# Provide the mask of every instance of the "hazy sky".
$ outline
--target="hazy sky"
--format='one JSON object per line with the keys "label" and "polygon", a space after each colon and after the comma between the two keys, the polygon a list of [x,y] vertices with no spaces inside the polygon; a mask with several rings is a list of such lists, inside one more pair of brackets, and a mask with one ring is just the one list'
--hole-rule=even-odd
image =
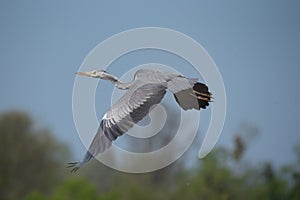
{"label": "hazy sky", "polygon": [[[81,157],[84,149],[77,137],[72,114],[72,92],[74,80],[74,74],[84,59],[91,50],[102,41],[115,34],[133,28],[150,26],[170,28],[181,32],[193,38],[205,48],[218,66],[225,84],[227,95],[227,116],[224,129],[218,145],[231,144],[232,138],[238,129],[240,123],[246,121],[258,127],[261,133],[259,137],[251,143],[252,147],[247,156],[254,161],[269,160],[277,164],[282,164],[293,159],[292,147],[300,142],[299,124],[300,100],[299,90],[300,54],[300,4],[298,0],[278,1],[274,0],[258,1],[213,1],[71,1],[0,1],[0,64],[1,68],[0,79],[0,111],[5,111],[11,109],[20,109],[28,111],[41,125],[51,128],[61,140],[68,141]],[[97,114],[102,115],[108,108],[110,98],[103,96],[103,103],[97,105]],[[131,66],[130,59],[124,59],[123,63],[119,61],[115,64]],[[185,76],[193,76],[192,72],[183,67],[181,71]],[[120,76],[120,72],[112,67],[110,72]],[[108,84],[104,84],[104,90],[109,91],[113,88]]]}

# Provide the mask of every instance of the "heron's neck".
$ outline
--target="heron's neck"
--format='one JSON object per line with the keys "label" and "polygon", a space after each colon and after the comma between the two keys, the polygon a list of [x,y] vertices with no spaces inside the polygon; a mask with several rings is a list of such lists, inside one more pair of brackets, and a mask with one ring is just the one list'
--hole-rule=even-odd
{"label": "heron's neck", "polygon": [[122,89],[125,90],[129,89],[130,85],[130,82],[128,83],[121,82],[117,77],[113,76],[114,75],[107,74],[105,78],[104,79],[109,81],[113,83],[118,89]]}

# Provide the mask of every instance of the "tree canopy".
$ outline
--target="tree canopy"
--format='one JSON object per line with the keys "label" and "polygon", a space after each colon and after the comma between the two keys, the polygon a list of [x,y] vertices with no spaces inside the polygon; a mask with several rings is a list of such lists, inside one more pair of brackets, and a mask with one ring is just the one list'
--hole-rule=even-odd
{"label": "tree canopy", "polygon": [[0,181],[0,193],[1,199],[19,199],[27,195],[27,193],[31,191],[50,192],[52,187],[60,181],[62,176],[62,164],[67,153],[67,148],[53,137],[49,130],[45,129],[39,129],[30,117],[25,112],[13,111],[5,113],[0,116],[0,172],[1,176]]}
{"label": "tree canopy", "polygon": [[56,140],[48,129],[38,128],[37,124],[25,112],[4,112],[0,117],[0,193],[1,199],[49,200],[74,200],[78,199],[105,200],[120,199],[124,200],[153,199],[190,199],[226,200],[243,199],[263,199],[267,200],[286,199],[296,200],[300,198],[300,174],[299,170],[300,158],[299,147],[295,149],[295,162],[277,169],[269,162],[252,164],[243,158],[247,148],[251,148],[246,137],[238,133],[233,140],[233,148],[221,147],[217,148],[205,158],[192,165],[186,165],[187,159],[183,157],[166,168],[154,172],[143,174],[133,174],[123,173],[109,168],[95,160],[89,163],[75,174],[71,174],[66,167],[66,157],[70,158],[66,145]]}

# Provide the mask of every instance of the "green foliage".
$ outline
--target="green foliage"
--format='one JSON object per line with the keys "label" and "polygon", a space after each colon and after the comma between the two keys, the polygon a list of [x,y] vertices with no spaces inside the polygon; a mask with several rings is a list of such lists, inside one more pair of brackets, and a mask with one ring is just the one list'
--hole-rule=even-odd
{"label": "green foliage", "polygon": [[[97,173],[106,173],[113,181],[108,185],[106,189],[98,188],[97,182],[92,182],[87,178],[68,178],[56,187],[54,189],[51,195],[46,196],[39,193],[34,192],[25,200],[60,200],[79,199],[112,200],[116,199],[129,200],[136,200],[143,199],[147,200],[158,199],[170,199],[175,200],[187,199],[191,200],[202,199],[216,200],[255,199],[269,200],[278,199],[290,199],[294,200],[299,199],[299,182],[288,187],[288,181],[279,175],[281,174],[273,170],[268,163],[261,168],[253,169],[239,174],[235,174],[231,167],[223,162],[223,151],[216,151],[200,162],[197,168],[182,168],[174,173],[168,173],[170,169],[166,168],[161,171],[145,174],[132,174],[122,173],[103,167]],[[164,174],[161,179],[153,178],[164,173],[176,178],[171,182],[166,182]],[[100,182],[106,182],[106,178],[97,180]],[[167,183],[171,185],[166,186]],[[85,175],[81,174],[81,177]]]}
{"label": "green foliage", "polygon": [[[193,200],[199,199],[216,200],[260,199],[265,200],[283,200],[287,199],[296,200],[300,199],[300,180],[299,163],[292,165],[287,166],[281,170],[277,170],[269,163],[252,167],[243,163],[243,156],[249,146],[242,137],[236,136],[234,140],[234,149],[218,148],[208,156],[191,167],[185,165],[185,159],[181,159],[174,164],[157,171],[145,174],[129,174],[116,171],[105,166],[96,161],[92,161],[79,170],[77,174],[64,175],[68,170],[64,168],[66,151],[63,145],[56,141],[47,130],[36,129],[34,123],[25,113],[13,112],[3,114],[0,118],[0,191],[1,199],[52,200],[75,200],[79,199],[104,200],[138,200],[142,199],[147,200],[157,199],[170,200],[184,199]],[[297,154],[300,163],[300,154],[298,149]]]}
{"label": "green foliage", "polygon": [[180,199],[184,198],[193,200],[194,199],[219,199],[223,200],[232,199],[239,199],[238,196],[239,195],[238,191],[240,187],[240,182],[239,178],[235,177],[230,170],[230,169],[222,165],[216,156],[221,152],[215,152],[212,155],[204,159],[200,167],[195,170],[194,174],[189,178],[182,182],[182,179],[177,181],[181,184],[178,191],[174,195],[173,199]]}
{"label": "green foliage", "polygon": [[300,198],[300,180],[298,180],[291,189],[288,197],[289,197],[290,200],[299,200]]}
{"label": "green foliage", "polygon": [[84,199],[95,200],[102,200],[102,199],[97,191],[95,186],[90,183],[86,180],[82,179],[75,179],[71,178],[64,181],[56,187],[52,193],[52,194],[47,196],[35,191],[29,194],[25,199],[28,200],[80,200]]}
{"label": "green foliage", "polygon": [[58,182],[62,176],[61,171],[62,162],[63,158],[66,153],[66,149],[52,137],[49,131],[37,129],[33,122],[26,113],[18,112],[9,112],[0,116],[0,195],[2,199],[19,199],[27,195],[27,193],[32,190],[43,192],[49,192],[51,187]]}
{"label": "green foliage", "polygon": [[80,200],[84,199],[95,200],[99,200],[99,195],[97,191],[95,186],[85,180],[81,179],[70,179],[65,181],[57,188],[56,188],[51,198],[51,199],[56,200]]}
{"label": "green foliage", "polygon": [[46,199],[44,195],[41,193],[37,191],[34,191],[29,194],[28,195],[25,199],[26,200],[45,200]]}

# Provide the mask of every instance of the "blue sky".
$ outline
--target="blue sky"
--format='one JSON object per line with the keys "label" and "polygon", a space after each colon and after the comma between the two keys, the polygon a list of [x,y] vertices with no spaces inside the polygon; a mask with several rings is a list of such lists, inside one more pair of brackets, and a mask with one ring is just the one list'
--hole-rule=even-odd
{"label": "blue sky", "polygon": [[[110,36],[129,29],[149,26],[170,28],[181,32],[193,38],[207,50],[217,65],[221,73],[225,84],[227,95],[227,116],[224,129],[218,145],[229,145],[241,122],[246,121],[258,127],[261,134],[252,144],[251,148],[247,155],[252,161],[270,160],[277,164],[282,164],[293,160],[292,147],[300,142],[299,126],[300,98],[299,89],[300,81],[299,76],[300,62],[299,58],[300,48],[300,4],[298,0],[278,1],[274,0],[258,1],[213,1],[65,1],[0,1],[0,64],[1,68],[0,79],[0,111],[5,111],[11,109],[20,109],[25,110],[32,114],[39,124],[51,128],[61,140],[69,142],[78,154],[83,154],[84,149],[77,137],[72,115],[72,92],[74,80],[74,74],[88,53],[97,45]],[[97,106],[97,112],[102,115],[109,106],[109,102]],[[192,72],[183,68],[181,72],[188,76],[193,76]],[[110,91],[112,86],[105,84],[103,90]],[[115,67],[110,72],[120,76]],[[124,65],[130,66],[130,60],[124,61]],[[108,97],[103,97],[103,102],[109,101]]]}

